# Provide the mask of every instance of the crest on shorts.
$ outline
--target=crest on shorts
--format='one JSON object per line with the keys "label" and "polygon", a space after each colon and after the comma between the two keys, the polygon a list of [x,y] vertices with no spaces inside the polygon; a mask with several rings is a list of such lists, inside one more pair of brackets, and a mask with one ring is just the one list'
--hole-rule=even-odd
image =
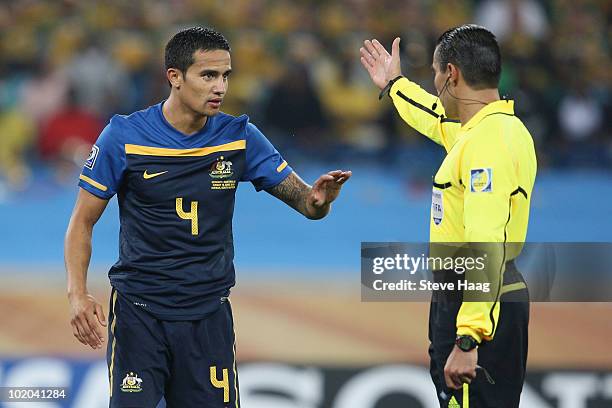
{"label": "crest on shorts", "polygon": [[136,374],[130,371],[125,377],[122,382],[121,391],[126,392],[141,392],[142,390],[141,384],[143,380]]}

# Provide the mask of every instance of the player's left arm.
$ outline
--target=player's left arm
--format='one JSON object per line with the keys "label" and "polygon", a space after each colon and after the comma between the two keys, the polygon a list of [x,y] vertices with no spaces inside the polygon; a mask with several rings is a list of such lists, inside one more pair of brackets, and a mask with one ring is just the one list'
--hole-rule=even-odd
{"label": "player's left arm", "polygon": [[351,171],[336,170],[327,173],[320,176],[311,187],[294,172],[293,172],[277,185],[266,190],[270,194],[281,200],[308,218],[315,220],[325,217],[329,212],[331,207],[331,203],[337,198],[343,185],[352,175]]}

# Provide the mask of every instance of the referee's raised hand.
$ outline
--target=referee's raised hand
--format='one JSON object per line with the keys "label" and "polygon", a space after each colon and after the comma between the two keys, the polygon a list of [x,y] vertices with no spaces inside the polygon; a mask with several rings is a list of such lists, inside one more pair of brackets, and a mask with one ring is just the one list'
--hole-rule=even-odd
{"label": "referee's raised hand", "polygon": [[390,55],[381,43],[375,39],[364,41],[364,46],[360,48],[361,62],[368,72],[374,84],[382,90],[391,80],[401,75],[400,53],[399,50],[400,38],[396,37],[392,44],[391,54]]}

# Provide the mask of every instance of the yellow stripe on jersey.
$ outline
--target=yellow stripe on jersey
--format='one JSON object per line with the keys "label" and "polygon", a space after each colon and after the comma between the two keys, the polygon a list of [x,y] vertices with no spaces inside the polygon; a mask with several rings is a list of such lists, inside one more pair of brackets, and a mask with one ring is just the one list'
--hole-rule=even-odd
{"label": "yellow stripe on jersey", "polygon": [[78,178],[84,181],[102,191],[107,191],[108,188],[105,186],[86,176],[82,174]]}
{"label": "yellow stripe on jersey", "polygon": [[277,167],[276,171],[279,173],[284,169],[287,167],[288,163],[285,161],[284,161]]}
{"label": "yellow stripe on jersey", "polygon": [[130,144],[125,144],[125,150],[126,154],[155,156],[186,157],[192,157],[205,156],[213,153],[236,150],[242,150],[246,149],[246,140],[240,140],[216,146],[212,146],[200,148],[182,149],[174,149],[145,146]]}

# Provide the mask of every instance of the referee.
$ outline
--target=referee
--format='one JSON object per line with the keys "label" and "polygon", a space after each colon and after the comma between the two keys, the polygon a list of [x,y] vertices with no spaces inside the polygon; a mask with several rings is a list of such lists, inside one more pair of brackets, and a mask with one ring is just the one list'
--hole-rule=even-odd
{"label": "referee", "polygon": [[499,47],[493,33],[477,25],[464,25],[447,30],[439,37],[433,56],[434,83],[438,95],[431,95],[415,83],[402,76],[399,51],[399,37],[393,41],[391,54],[376,40],[367,40],[361,50],[361,61],[375,84],[382,90],[380,96],[389,95],[402,119],[410,126],[445,148],[447,154],[433,180],[430,238],[433,247],[438,243],[487,243],[488,272],[495,271],[494,276],[489,276],[493,294],[491,298],[468,302],[464,293],[457,299],[449,301],[434,294],[431,305],[429,327],[431,374],[441,406],[445,408],[503,408],[518,407],[526,369],[529,313],[528,293],[523,278],[514,266],[513,259],[519,254],[526,236],[531,195],[536,174],[536,158],[531,135],[514,113],[514,101],[500,99],[498,88],[501,71],[501,59]]}

